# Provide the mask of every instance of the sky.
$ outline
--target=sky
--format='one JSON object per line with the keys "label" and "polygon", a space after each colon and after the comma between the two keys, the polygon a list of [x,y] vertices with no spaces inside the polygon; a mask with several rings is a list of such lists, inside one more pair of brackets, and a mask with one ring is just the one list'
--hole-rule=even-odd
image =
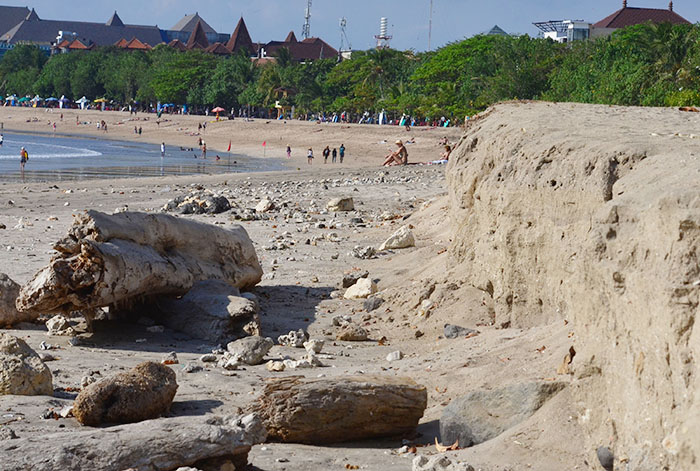
{"label": "sky", "polygon": [[[106,22],[116,9],[125,24],[157,25],[163,29],[169,29],[185,15],[197,12],[218,32],[231,34],[239,18],[243,16],[253,40],[259,42],[284,39],[291,29],[300,39],[307,0],[123,0],[115,1],[101,0],[89,2],[73,0],[0,0],[1,5],[34,7],[41,19]],[[577,19],[595,23],[620,8],[623,0],[589,0],[578,2],[562,0],[433,0],[432,31],[431,49],[487,31],[496,24],[509,33],[525,33],[535,36],[539,31],[531,24],[537,21]],[[364,50],[375,46],[381,17],[388,17],[391,47],[404,50],[426,51],[429,47],[430,0],[313,0],[311,11],[311,35],[320,37],[337,49],[340,45],[341,35],[339,24],[341,18],[347,18],[346,33],[353,50]],[[675,0],[673,10],[693,23],[700,22],[700,2],[696,0]],[[668,8],[668,0],[629,0],[629,6],[657,8]]]}

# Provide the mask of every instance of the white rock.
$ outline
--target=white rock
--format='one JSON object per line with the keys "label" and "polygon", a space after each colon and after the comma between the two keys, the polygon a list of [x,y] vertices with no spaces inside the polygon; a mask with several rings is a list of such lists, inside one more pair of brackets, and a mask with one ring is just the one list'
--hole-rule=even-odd
{"label": "white rock", "polygon": [[349,197],[342,198],[335,198],[331,200],[327,203],[326,208],[329,211],[335,212],[352,211],[354,210],[354,203],[353,198]]}
{"label": "white rock", "polygon": [[364,299],[376,293],[378,290],[376,283],[372,280],[368,278],[363,278],[359,280],[354,285],[347,289],[344,295],[344,299]]}
{"label": "white rock", "polygon": [[415,240],[414,236],[412,232],[407,226],[403,226],[388,238],[379,248],[380,251],[384,250],[393,249],[400,249],[407,248],[415,246]]}
{"label": "white rock", "polygon": [[266,367],[268,371],[275,372],[280,372],[284,371],[286,367],[284,362],[280,361],[275,361],[271,360],[266,363]]}
{"label": "white rock", "polygon": [[46,326],[48,330],[49,335],[61,336],[62,335],[71,336],[75,335],[75,331],[67,318],[61,315],[56,315],[46,321]]}
{"label": "white rock", "polygon": [[257,204],[255,208],[256,212],[260,212],[263,213],[268,212],[274,209],[275,207],[274,203],[271,200],[267,199],[263,199]]}
{"label": "white rock", "polygon": [[322,350],[324,345],[324,341],[319,339],[313,339],[303,343],[304,347],[309,354],[319,354]]}
{"label": "white rock", "polygon": [[35,351],[30,348],[24,340],[0,332],[0,395],[53,395],[52,376],[50,370],[41,360]]}
{"label": "white rock", "polygon": [[397,350],[387,355],[386,360],[390,362],[395,361],[401,360],[403,358],[403,354],[402,352]]}
{"label": "white rock", "polygon": [[298,331],[290,331],[288,334],[279,336],[278,339],[278,344],[286,346],[296,348],[300,348],[304,347],[304,343],[308,338],[308,334],[303,331],[303,329],[299,329]]}

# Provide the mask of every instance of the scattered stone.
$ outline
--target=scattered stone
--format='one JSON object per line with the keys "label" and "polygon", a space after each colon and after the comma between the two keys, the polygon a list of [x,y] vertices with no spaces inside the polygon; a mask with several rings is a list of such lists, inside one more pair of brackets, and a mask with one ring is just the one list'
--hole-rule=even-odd
{"label": "scattered stone", "polygon": [[48,330],[48,335],[59,336],[75,336],[76,333],[69,320],[65,316],[61,315],[56,315],[46,321],[46,326]]}
{"label": "scattered stone", "polygon": [[165,329],[164,330],[164,326],[160,325],[154,325],[146,328],[146,331],[150,333],[163,333]]}
{"label": "scattered stone", "polygon": [[257,302],[253,301],[242,296],[237,288],[224,281],[216,280],[207,280],[196,283],[189,292],[180,298],[164,298],[157,301],[160,313],[156,316],[159,322],[174,330],[184,333],[192,337],[214,343],[225,343],[247,336],[260,334],[260,322]]}
{"label": "scattered stone", "polygon": [[384,300],[379,296],[372,296],[367,298],[363,304],[364,310],[369,313],[379,308],[383,304]]}
{"label": "scattered stone", "polygon": [[179,364],[179,360],[178,360],[176,352],[170,352],[168,353],[162,357],[161,362],[164,366],[165,365]]}
{"label": "scattered stone", "polygon": [[217,355],[216,355],[212,353],[208,353],[210,354],[205,354],[200,357],[200,361],[204,363],[212,363],[217,361],[218,359]]}
{"label": "scattered stone", "polygon": [[98,379],[93,376],[85,376],[81,378],[81,387],[84,388],[98,381]]}
{"label": "scattered stone", "polygon": [[465,337],[478,331],[472,329],[450,324],[444,324],[444,337],[447,339],[454,339],[460,337]]}
{"label": "scattered stone", "polygon": [[15,433],[13,430],[6,426],[5,426],[1,428],[0,429],[0,441],[7,440],[11,440],[19,438]]}
{"label": "scattered stone", "polygon": [[342,326],[339,332],[336,337],[337,340],[346,341],[366,341],[368,338],[368,334],[366,330],[360,326],[353,323],[349,323]]}
{"label": "scattered stone", "polygon": [[183,368],[183,372],[188,373],[193,373],[198,372],[203,370],[202,366],[195,364],[191,362],[188,362]]}
{"label": "scattered stone", "polygon": [[218,214],[230,210],[231,206],[230,202],[226,197],[219,195],[207,190],[199,190],[186,195],[180,196],[167,203],[161,210],[164,212],[176,212],[180,214]]}
{"label": "scattered stone", "polygon": [[89,385],[80,392],[74,403],[74,415],[81,424],[95,426],[107,423],[131,423],[156,418],[168,411],[178,388],[175,374],[169,367],[153,362],[145,362],[138,365],[130,371],[124,372]]}
{"label": "scattered stone", "polygon": [[427,318],[430,314],[434,306],[434,302],[428,299],[424,299],[421,303],[419,308],[418,311],[418,316]]}
{"label": "scattered stone", "polygon": [[73,417],[73,405],[67,405],[62,407],[58,414],[61,418],[66,418]]}
{"label": "scattered stone", "polygon": [[56,361],[56,359],[53,355],[49,353],[39,352],[38,355],[40,359],[44,362],[47,362]]}
{"label": "scattered stone", "polygon": [[41,360],[35,351],[30,348],[24,340],[15,337],[4,333],[0,333],[0,395],[53,395],[52,375],[49,369]]}
{"label": "scattered stone", "polygon": [[412,464],[412,471],[476,471],[473,467],[465,463],[451,461],[451,459],[444,455],[437,455],[429,458],[422,455],[414,457]]}
{"label": "scattered stone", "polygon": [[353,247],[351,254],[355,257],[361,259],[373,259],[376,255],[376,248],[369,246],[364,247],[360,246]]}
{"label": "scattered stone", "polygon": [[368,278],[361,278],[345,292],[344,297],[346,299],[362,299],[367,298],[373,294],[377,293],[378,289],[376,283],[372,280]]}
{"label": "scattered stone", "polygon": [[243,364],[239,358],[235,356],[228,352],[225,352],[222,358],[218,361],[217,365],[225,370],[230,371],[235,371]]}
{"label": "scattered stone", "polygon": [[597,456],[600,463],[603,468],[607,471],[613,471],[614,467],[614,455],[612,451],[608,447],[600,446],[596,451]]}
{"label": "scattered stone", "polygon": [[284,362],[282,361],[275,361],[271,360],[266,363],[266,368],[268,371],[275,372],[281,372],[285,370],[286,366]]}
{"label": "scattered stone", "polygon": [[334,316],[332,320],[333,326],[340,327],[341,327],[352,322],[352,318],[350,316],[346,315],[337,315],[339,316]]}
{"label": "scattered stone", "polygon": [[333,212],[345,212],[354,210],[354,201],[352,197],[345,197],[341,198],[335,198],[329,201],[326,206],[326,210]]}
{"label": "scattered stone", "polygon": [[317,339],[313,339],[306,342],[304,342],[303,346],[309,354],[317,354],[321,352],[325,343],[323,340]]}
{"label": "scattered stone", "polygon": [[15,302],[19,294],[20,286],[5,274],[0,272],[0,327],[8,326],[8,327],[20,322],[33,322],[38,316],[38,314],[24,313],[19,312],[16,307]]}
{"label": "scattered stone", "polygon": [[[363,375],[331,378],[306,378],[299,376],[268,379],[259,400],[253,408],[265,422],[270,439],[287,443],[326,444],[380,437],[392,437],[413,434],[427,404],[427,390],[410,379]],[[323,424],[323,433],[319,433],[319,424]]]}
{"label": "scattered stone", "polygon": [[407,226],[403,226],[388,238],[379,248],[380,251],[386,250],[407,248],[415,246],[415,240],[414,236],[412,232]]}
{"label": "scattered stone", "polygon": [[496,437],[505,431],[529,418],[548,400],[566,386],[564,382],[534,382],[532,383],[518,384],[492,390],[475,391],[456,399],[452,400],[444,410],[440,419],[440,433],[444,443],[453,443],[458,441],[461,447],[473,446]]}
{"label": "scattered stone", "polygon": [[358,271],[347,274],[345,274],[342,281],[342,288],[348,288],[356,284],[359,279],[366,278],[370,275],[368,271]]}
{"label": "scattered stone", "polygon": [[249,365],[258,365],[263,363],[263,358],[275,344],[271,338],[265,338],[258,336],[252,336],[229,343],[227,347],[229,353],[243,363]]}
{"label": "scattered stone", "polygon": [[278,339],[278,343],[284,346],[296,348],[301,348],[304,346],[304,342],[309,339],[308,333],[306,333],[302,328],[297,331],[290,331],[288,334],[279,336]]}
{"label": "scattered stone", "polygon": [[386,358],[387,361],[391,362],[393,361],[397,361],[403,359],[403,353],[400,351],[396,351],[389,353]]}
{"label": "scattered stone", "polygon": [[262,199],[255,207],[256,212],[263,213],[271,211],[275,209],[275,205],[271,200],[267,199]]}

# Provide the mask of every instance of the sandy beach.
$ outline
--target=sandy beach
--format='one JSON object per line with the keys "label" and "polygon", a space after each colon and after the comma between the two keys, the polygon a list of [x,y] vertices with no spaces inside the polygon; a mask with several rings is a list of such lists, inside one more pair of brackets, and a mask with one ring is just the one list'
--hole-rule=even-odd
{"label": "sandy beach", "polygon": [[[635,404],[668,402],[671,391],[634,387],[639,351],[645,351],[651,378],[675,371],[675,360],[668,365],[645,345],[677,338],[663,326],[638,330],[635,314],[654,320],[670,311],[640,294],[662,285],[644,263],[635,261],[638,253],[659,254],[656,262],[692,300],[697,298],[693,250],[699,227],[684,222],[697,218],[697,157],[693,150],[697,117],[672,110],[515,103],[500,105],[472,125],[463,139],[460,130],[412,130],[371,126],[235,121],[208,124],[206,139],[215,150],[227,149],[229,138],[238,151],[262,158],[262,141],[268,140],[267,153],[282,153],[288,142],[294,149],[342,141],[349,150],[347,165],[306,165],[304,154],[295,153],[289,170],[279,172],[35,183],[0,184],[0,270],[23,285],[55,255],[52,245],[69,231],[74,215],[90,209],[108,213],[130,211],[157,212],[172,199],[202,188],[227,198],[235,208],[217,215],[178,215],[227,229],[239,224],[249,233],[265,274],[252,292],[260,302],[262,335],[274,338],[300,328],[325,341],[323,367],[272,373],[263,364],[228,371],[199,359],[219,347],[168,329],[154,333],[141,321],[98,321],[90,334],[80,322],[76,341],[67,336],[50,336],[43,324],[22,324],[3,331],[22,338],[38,352],[43,341],[51,344],[54,396],[0,396],[0,431],[9,429],[20,438],[85,429],[74,418],[44,419],[45,413],[71,404],[86,375],[103,378],[174,351],[180,363],[172,365],[179,387],[168,418],[242,413],[260,396],[265,378],[300,375],[312,378],[370,374],[410,378],[427,388],[428,405],[416,435],[323,447],[272,443],[254,446],[250,454],[251,470],[333,469],[410,470],[417,455],[440,456],[487,471],[600,469],[595,452],[599,445],[617,447],[616,460],[634,460],[638,444],[664,433],[621,420],[617,413],[636,406],[625,402],[625,391],[635,391]],[[488,441],[472,447],[442,452],[434,446],[445,407],[467,393],[532,384],[558,384],[562,389],[534,413]],[[110,137],[192,146],[200,117],[175,117],[156,126],[153,118],[116,124],[129,114],[67,111],[58,132],[99,136],[95,126],[75,126],[75,114],[88,121],[107,119]],[[388,146],[378,142],[415,135],[416,145],[408,150],[417,161],[435,158],[442,135],[461,143],[450,166],[376,167]],[[361,300],[342,299],[342,276],[366,269],[385,303],[369,313]],[[59,111],[0,109],[5,129],[43,133]],[[377,247],[402,225],[414,232],[415,248],[380,251],[376,258],[362,259],[353,254],[355,247]],[[334,317],[344,315],[367,330],[369,339],[361,342],[338,341]],[[355,210],[347,212],[326,211],[326,202],[337,197],[353,197]],[[299,358],[303,350],[276,344],[265,359]],[[240,216],[267,198],[276,207],[250,220]],[[471,335],[445,338],[445,323],[475,330]],[[609,379],[630,385],[618,395],[604,385]],[[697,349],[697,335],[690,341],[684,332],[682,349]],[[631,341],[623,352],[599,345]],[[660,218],[668,221],[669,235],[652,224]],[[668,301],[678,312],[698,305],[677,303]],[[618,324],[605,324],[604,305]],[[400,350],[402,359],[390,362],[386,356]],[[628,290],[620,290],[619,279],[624,271]],[[578,356],[561,367],[574,346]],[[145,128],[140,138],[133,135],[134,124]],[[655,298],[676,295],[664,288]],[[574,120],[584,120],[588,125],[575,129]],[[645,405],[648,416],[661,413]],[[647,250],[645,233],[655,248]],[[682,227],[681,240],[672,228]],[[41,122],[26,123],[35,114]]]}
{"label": "sandy beach", "polygon": [[[288,163],[289,169],[307,165],[306,152],[311,146],[315,156],[314,165],[323,164],[322,151],[327,145],[332,149],[344,144],[347,150],[343,166],[352,168],[381,165],[386,154],[396,148],[394,142],[399,139],[407,143],[410,162],[425,162],[439,159],[444,149],[438,145],[441,138],[447,137],[450,142],[457,142],[461,134],[460,128],[438,128],[416,127],[408,131],[398,126],[388,126],[309,122],[254,119],[250,121],[221,119],[217,122],[214,116],[162,115],[159,121],[155,114],[140,113],[134,116],[127,112],[70,110],[11,107],[0,107],[0,120],[6,130],[52,134],[55,121],[57,134],[96,137],[150,143],[157,147],[164,141],[166,145],[198,149],[199,137],[207,144],[209,157],[225,156],[231,141],[231,152],[252,157],[286,159],[286,146],[292,147],[292,159]],[[103,120],[107,123],[107,133],[97,129],[97,124]],[[142,128],[142,135],[134,134],[134,127]],[[206,122],[206,130],[199,131],[198,126]],[[59,119],[63,112],[63,122]]]}

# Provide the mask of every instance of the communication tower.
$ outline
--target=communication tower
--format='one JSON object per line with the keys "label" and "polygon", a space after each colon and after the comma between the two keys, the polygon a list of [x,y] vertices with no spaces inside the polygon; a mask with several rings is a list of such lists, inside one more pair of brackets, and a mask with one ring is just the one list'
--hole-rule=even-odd
{"label": "communication tower", "polygon": [[340,44],[339,53],[341,57],[345,58],[349,58],[352,51],[352,47],[348,37],[346,33],[347,21],[344,17],[340,19],[339,27],[340,25]]}
{"label": "communication tower", "polygon": [[305,22],[302,28],[302,37],[307,40],[310,36],[310,24],[311,14],[312,0],[307,0],[307,6],[305,12]]}
{"label": "communication tower", "polygon": [[388,20],[385,16],[380,19],[380,31],[379,35],[374,36],[377,40],[377,49],[388,49],[390,46],[390,40],[394,37],[388,34]]}

